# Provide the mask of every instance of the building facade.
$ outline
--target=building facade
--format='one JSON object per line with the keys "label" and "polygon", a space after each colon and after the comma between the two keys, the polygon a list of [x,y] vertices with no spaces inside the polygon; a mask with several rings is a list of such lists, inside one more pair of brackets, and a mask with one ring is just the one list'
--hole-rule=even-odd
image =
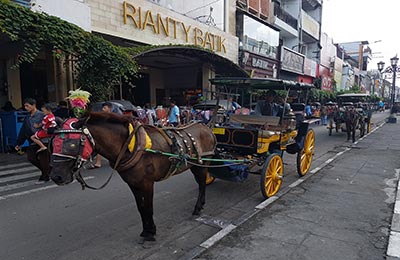
{"label": "building facade", "polygon": [[[168,47],[167,51],[158,49],[156,53],[147,52],[135,58],[141,68],[137,76],[121,83],[119,90],[110,98],[120,98],[129,100],[139,105],[150,104],[154,105],[166,103],[167,99],[176,99],[180,104],[184,104],[192,93],[210,96],[211,90],[207,79],[220,75],[247,75],[238,65],[238,56],[239,42],[236,36],[236,2],[232,0],[222,0],[218,1],[204,0],[194,2],[181,0],[174,1],[162,0],[121,1],[101,0],[66,0],[54,1],[46,0],[24,1],[18,0],[17,2],[36,12],[44,12],[75,24],[85,30],[101,36],[117,45],[129,47],[154,45]],[[23,64],[17,69],[11,70],[19,51],[17,44],[1,37],[0,42],[1,46],[0,57],[0,79],[1,87],[0,106],[8,99],[16,106],[21,107],[23,98],[32,97],[42,101],[58,101],[65,98],[69,90],[75,88],[72,64],[65,66],[56,60],[51,53],[42,52],[32,64]],[[187,46],[185,50],[177,50],[183,45]]]}
{"label": "building facade", "polygon": [[270,24],[268,19],[272,14],[272,3],[268,0],[255,0],[251,1],[247,0],[237,0],[236,25],[236,34],[239,39],[239,63],[252,77],[267,78],[278,78],[279,62],[279,30]]}
{"label": "building facade", "polygon": [[280,78],[298,81],[305,80],[309,81],[310,75],[305,75],[305,67],[309,66],[310,62],[306,59],[319,63],[321,46],[320,42],[321,40],[322,0],[278,0],[273,2],[273,14],[270,18],[270,22],[275,26],[280,29],[281,53],[281,65]]}

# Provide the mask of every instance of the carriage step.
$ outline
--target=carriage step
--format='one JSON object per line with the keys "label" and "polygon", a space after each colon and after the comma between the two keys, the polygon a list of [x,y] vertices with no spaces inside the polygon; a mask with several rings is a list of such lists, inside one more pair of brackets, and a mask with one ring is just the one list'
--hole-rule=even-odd
{"label": "carriage step", "polygon": [[307,120],[304,121],[310,124],[319,124],[321,120],[319,119],[309,119]]}

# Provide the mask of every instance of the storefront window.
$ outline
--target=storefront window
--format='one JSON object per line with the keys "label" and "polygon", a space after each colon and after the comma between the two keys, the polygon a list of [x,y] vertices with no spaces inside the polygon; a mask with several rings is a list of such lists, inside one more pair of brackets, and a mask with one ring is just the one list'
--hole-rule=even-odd
{"label": "storefront window", "polygon": [[183,15],[187,16],[205,24],[224,30],[224,16],[225,10],[224,8],[226,0],[199,0],[195,1],[179,0],[146,0],[159,5],[174,11]]}
{"label": "storefront window", "polygon": [[243,14],[243,37],[239,36],[243,45],[243,49],[264,56],[274,59],[277,59],[279,42],[279,32]]}

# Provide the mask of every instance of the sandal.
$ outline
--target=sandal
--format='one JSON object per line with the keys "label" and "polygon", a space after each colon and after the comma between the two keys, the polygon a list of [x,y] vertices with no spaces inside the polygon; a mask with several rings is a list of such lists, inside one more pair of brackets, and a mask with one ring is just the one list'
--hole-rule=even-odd
{"label": "sandal", "polygon": [[39,149],[35,152],[38,153],[39,153],[43,151],[47,150],[47,147],[44,147]]}
{"label": "sandal", "polygon": [[92,169],[101,168],[101,166],[93,164],[91,164],[88,168],[88,169]]}

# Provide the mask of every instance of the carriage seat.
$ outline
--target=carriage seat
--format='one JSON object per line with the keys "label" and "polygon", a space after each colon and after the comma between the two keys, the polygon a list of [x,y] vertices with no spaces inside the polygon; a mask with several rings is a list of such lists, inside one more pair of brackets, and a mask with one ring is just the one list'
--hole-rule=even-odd
{"label": "carriage seat", "polygon": [[251,115],[247,115],[233,114],[231,115],[230,116],[230,122],[234,123],[238,123],[242,124],[260,126],[277,126],[279,125],[280,117],[274,116]]}
{"label": "carriage seat", "polygon": [[303,103],[294,103],[290,104],[291,108],[294,113],[299,112],[304,112],[305,110],[305,106],[307,106]]}

